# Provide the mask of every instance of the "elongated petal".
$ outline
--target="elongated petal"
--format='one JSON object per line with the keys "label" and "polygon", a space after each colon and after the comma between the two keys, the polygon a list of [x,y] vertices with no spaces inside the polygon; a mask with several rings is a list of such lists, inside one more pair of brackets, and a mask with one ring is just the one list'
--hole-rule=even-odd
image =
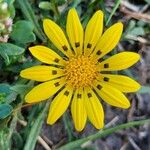
{"label": "elongated petal", "polygon": [[66,28],[69,39],[72,46],[76,54],[82,54],[83,44],[83,37],[84,33],[83,28],[80,21],[77,13],[75,9],[73,8],[71,9],[70,10],[68,14],[67,21],[67,23]]}
{"label": "elongated petal", "polygon": [[85,90],[85,101],[84,101],[86,109],[87,114],[90,121],[97,129],[103,128],[104,124],[104,112],[101,104],[99,100],[95,94],[92,90],[93,89],[87,88]]}
{"label": "elongated petal", "polygon": [[65,112],[69,105],[73,92],[73,90],[68,87],[66,87],[59,93],[57,93],[59,94],[55,97],[50,106],[50,108],[47,121],[48,124],[54,124],[64,112]]}
{"label": "elongated petal", "polygon": [[55,80],[49,81],[38,85],[33,88],[25,97],[25,101],[28,103],[33,103],[42,101],[47,99],[56,93],[64,84],[62,80],[64,79],[57,79]]}
{"label": "elongated petal", "polygon": [[103,12],[99,10],[99,11],[96,12],[92,17],[88,23],[85,31],[85,35],[84,48],[84,53],[88,55],[89,54],[91,53],[93,49],[96,45],[98,41],[102,34],[103,28]]}
{"label": "elongated petal", "polygon": [[51,40],[54,45],[66,55],[68,56],[72,54],[70,48],[69,44],[65,36],[63,31],[62,30],[56,23],[49,19],[45,19],[43,23],[43,26],[45,33],[50,40]]}
{"label": "elongated petal", "polygon": [[120,75],[115,75],[105,74],[101,74],[99,80],[106,83],[107,84],[111,86],[116,88],[122,92],[134,92],[140,89],[140,87],[141,87],[139,83],[138,83],[132,79],[126,76]]}
{"label": "elongated petal", "polygon": [[42,66],[34,66],[21,71],[20,76],[27,79],[38,81],[46,81],[59,77],[63,75],[63,73],[62,69],[59,69],[55,67],[53,67],[41,65]]}
{"label": "elongated petal", "polygon": [[96,81],[94,85],[95,85],[94,88],[101,98],[107,103],[113,106],[114,106],[126,109],[130,107],[130,103],[128,99],[126,98],[124,94],[117,89],[107,84],[100,82]]}
{"label": "elongated petal", "polygon": [[98,42],[94,51],[93,54],[92,54],[95,59],[97,58],[101,58],[102,57],[106,54],[108,53],[115,48],[115,47],[118,43],[122,34],[123,29],[123,25],[120,21],[119,23],[117,23],[112,26],[108,29],[107,29]]}
{"label": "elongated petal", "polygon": [[140,55],[136,53],[132,52],[122,52],[120,53],[115,55],[105,60],[98,65],[100,71],[108,71],[121,70],[126,69],[133,65],[134,64],[140,59]]}
{"label": "elongated petal", "polygon": [[75,93],[74,98],[73,96],[73,100],[71,106],[71,111],[72,115],[76,130],[78,131],[82,131],[85,125],[87,118],[87,116],[84,104],[84,99],[83,90],[77,90]]}
{"label": "elongated petal", "polygon": [[29,49],[33,56],[42,62],[48,64],[58,64],[62,65],[64,64],[64,60],[56,53],[52,50],[47,47],[43,46],[32,46],[34,47],[30,47]]}

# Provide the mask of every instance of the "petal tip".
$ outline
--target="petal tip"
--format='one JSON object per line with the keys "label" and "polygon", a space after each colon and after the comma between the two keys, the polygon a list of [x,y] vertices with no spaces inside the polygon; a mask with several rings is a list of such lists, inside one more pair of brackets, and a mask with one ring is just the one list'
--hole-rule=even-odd
{"label": "petal tip", "polygon": [[46,122],[48,123],[46,124],[52,125],[56,122],[52,121],[50,117],[48,117]]}
{"label": "petal tip", "polygon": [[75,129],[79,132],[83,131],[84,128],[82,127],[83,128],[79,127],[75,127]]}
{"label": "petal tip", "polygon": [[127,101],[123,107],[124,109],[128,109],[131,105],[129,101]]}

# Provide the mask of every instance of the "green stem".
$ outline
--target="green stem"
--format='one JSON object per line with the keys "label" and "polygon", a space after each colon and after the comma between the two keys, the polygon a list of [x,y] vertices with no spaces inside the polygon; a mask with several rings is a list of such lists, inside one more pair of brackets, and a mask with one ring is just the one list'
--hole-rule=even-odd
{"label": "green stem", "polygon": [[75,141],[71,142],[70,143],[63,146],[58,149],[59,150],[74,149],[78,148],[80,145],[90,140],[97,140],[95,139],[106,137],[106,136],[118,131],[124,129],[129,128],[135,126],[144,125],[142,124],[149,123],[150,125],[150,119],[146,119],[148,120],[135,121],[119,125],[115,127],[101,130],[95,134],[89,136]]}
{"label": "green stem", "polygon": [[121,2],[121,0],[116,0],[115,5],[106,23],[106,27],[107,26],[113,15],[115,13]]}
{"label": "green stem", "polygon": [[56,19],[60,18],[60,14],[57,6],[55,0],[51,0],[51,4],[54,14],[54,15],[56,18]]}
{"label": "green stem", "polygon": [[45,37],[41,28],[33,11],[30,4],[29,4],[28,0],[16,0],[19,5],[22,12],[26,18],[27,19],[32,22],[32,23],[34,26],[34,31],[39,39],[43,41],[44,43],[46,41]]}

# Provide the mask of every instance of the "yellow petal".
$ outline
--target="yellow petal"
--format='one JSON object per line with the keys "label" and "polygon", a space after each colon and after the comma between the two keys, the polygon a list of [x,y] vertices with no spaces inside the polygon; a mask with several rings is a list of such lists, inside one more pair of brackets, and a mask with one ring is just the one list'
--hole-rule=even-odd
{"label": "yellow petal", "polygon": [[76,54],[82,54],[83,44],[83,37],[84,33],[83,28],[80,21],[77,13],[75,9],[73,8],[71,9],[70,10],[68,14],[67,21],[67,23],[66,28],[67,32],[71,45],[73,48]]}
{"label": "yellow petal", "polygon": [[140,59],[140,55],[136,53],[132,52],[122,52],[120,53],[115,55],[105,60],[98,65],[100,71],[108,71],[121,70],[126,69],[133,65],[134,64]]}
{"label": "yellow petal", "polygon": [[105,74],[101,74],[99,80],[106,83],[107,84],[111,86],[116,88],[122,92],[134,92],[139,90],[141,86],[139,86],[141,85],[132,79],[126,76],[120,75],[115,75]]}
{"label": "yellow petal", "polygon": [[46,81],[59,77],[63,75],[63,73],[62,69],[59,69],[55,67],[50,66],[46,66],[43,65],[39,66],[35,66],[25,69],[21,71],[20,76],[27,79],[38,81]]}
{"label": "yellow petal", "polygon": [[58,64],[62,65],[64,64],[64,60],[55,52],[47,47],[43,46],[32,46],[34,47],[30,47],[29,49],[33,56],[42,62],[48,64]]}
{"label": "yellow petal", "polygon": [[84,100],[85,105],[88,118],[90,121],[95,127],[96,128],[98,129],[103,128],[104,124],[104,113],[103,108],[99,100],[95,94],[92,90],[93,89],[87,88],[85,90],[85,102]]}
{"label": "yellow petal", "polygon": [[68,87],[66,87],[59,93],[57,93],[59,94],[55,97],[50,106],[50,108],[47,121],[48,124],[54,124],[66,110],[68,108],[73,92],[73,90]]}
{"label": "yellow petal", "polygon": [[130,103],[123,93],[121,92],[117,89],[111,86],[106,83],[98,82],[98,81],[94,83],[94,88],[101,98],[107,103],[113,106],[114,106],[126,109],[130,107]]}
{"label": "yellow petal", "polygon": [[119,23],[117,23],[112,26],[108,29],[107,29],[98,42],[98,44],[97,44],[95,49],[92,55],[96,60],[96,58],[100,58],[102,57],[106,54],[108,53],[115,48],[115,47],[118,43],[122,34],[123,29],[123,25],[120,21]]}
{"label": "yellow petal", "polygon": [[68,56],[72,54],[69,44],[65,36],[63,31],[62,30],[56,23],[49,19],[45,19],[43,23],[43,25],[44,31],[47,36],[56,47],[60,50],[66,55]]}
{"label": "yellow petal", "polygon": [[25,101],[28,103],[33,103],[42,101],[47,99],[55,94],[60,88],[64,86],[63,79],[54,79],[56,80],[49,81],[38,85],[33,88],[25,97]]}
{"label": "yellow petal", "polygon": [[99,11],[96,12],[89,21],[86,28],[85,33],[84,49],[84,53],[87,55],[89,55],[92,51],[96,45],[98,41],[102,34],[103,28],[103,12],[99,10]]}
{"label": "yellow petal", "polygon": [[71,111],[72,115],[76,130],[78,131],[82,131],[85,125],[87,118],[87,116],[84,104],[84,99],[83,90],[76,90],[75,94],[72,101],[71,107]]}

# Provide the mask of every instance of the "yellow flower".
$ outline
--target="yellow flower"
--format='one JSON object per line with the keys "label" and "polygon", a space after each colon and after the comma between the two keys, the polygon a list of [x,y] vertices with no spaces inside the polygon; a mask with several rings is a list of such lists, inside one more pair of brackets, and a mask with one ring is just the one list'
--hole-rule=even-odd
{"label": "yellow flower", "polygon": [[[32,55],[42,62],[49,65],[41,65],[28,68],[22,71],[20,75],[24,78],[41,82],[45,82],[34,87],[25,97],[25,101],[28,103],[40,102],[47,99],[55,94],[57,95],[54,97],[50,107],[47,122],[49,124],[54,124],[66,110],[71,102],[71,111],[76,130],[79,131],[83,130],[86,123],[87,119],[98,129],[103,128],[104,124],[104,111],[99,99],[100,96],[107,104],[125,109],[130,107],[130,103],[123,93],[132,92],[137,91],[141,86],[135,81],[127,76],[110,74],[110,71],[113,71],[125,69],[131,66],[138,61],[140,57],[139,54],[131,52],[122,52],[104,60],[100,59],[105,55],[111,51],[117,44],[122,34],[123,26],[121,22],[114,24],[103,33],[103,12],[99,10],[91,18],[86,27],[85,32],[81,24],[77,13],[75,9],[70,9],[67,18],[66,30],[69,39],[69,43],[63,31],[56,23],[49,19],[45,19],[43,25],[45,33],[55,46],[60,50],[59,54],[47,47],[43,46],[34,46],[29,48]],[[61,50],[62,56],[59,55]]]}

